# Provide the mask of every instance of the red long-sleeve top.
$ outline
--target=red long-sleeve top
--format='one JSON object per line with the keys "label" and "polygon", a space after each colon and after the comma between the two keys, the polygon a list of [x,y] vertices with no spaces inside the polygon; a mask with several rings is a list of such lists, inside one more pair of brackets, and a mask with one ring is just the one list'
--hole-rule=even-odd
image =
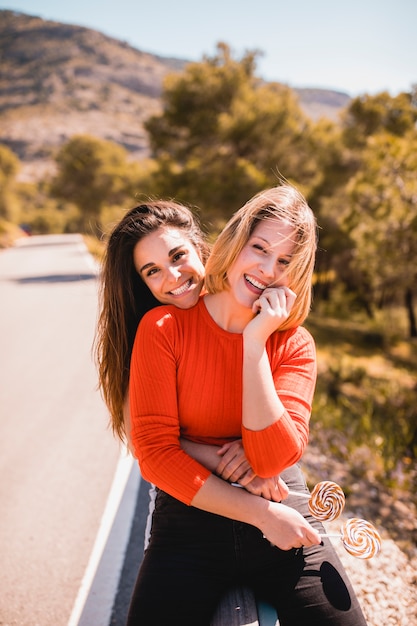
{"label": "red long-sleeve top", "polygon": [[266,346],[277,393],[285,408],[284,415],[275,423],[260,431],[249,430],[242,425],[242,379],[243,335],[225,331],[214,322],[206,308],[203,297],[192,309],[182,310],[172,306],[160,306],[148,312],[140,322],[132,354],[130,380],[130,398],[133,444],[143,477],[184,503],[189,504],[211,472],[180,448],[180,436],[198,443],[220,445],[242,437],[245,453],[255,473],[265,478],[276,475],[300,459],[308,440],[308,428],[316,377],[316,359],[314,342],[307,330],[302,327],[271,334]]}

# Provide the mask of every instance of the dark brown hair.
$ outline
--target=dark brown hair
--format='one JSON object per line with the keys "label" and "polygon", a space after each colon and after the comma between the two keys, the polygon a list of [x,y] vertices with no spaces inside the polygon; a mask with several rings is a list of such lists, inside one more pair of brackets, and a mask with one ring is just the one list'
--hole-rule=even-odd
{"label": "dark brown hair", "polygon": [[94,347],[99,379],[99,385],[105,402],[110,412],[112,430],[122,441],[126,440],[123,415],[123,408],[128,388],[131,353],[138,324],[145,313],[160,304],[138,274],[135,268],[133,256],[135,245],[144,237],[164,226],[179,228],[196,248],[203,263],[207,260],[209,249],[197,219],[189,208],[173,201],[165,201],[159,200],[139,205],[127,212],[110,234],[104,257],[100,279],[100,308]]}

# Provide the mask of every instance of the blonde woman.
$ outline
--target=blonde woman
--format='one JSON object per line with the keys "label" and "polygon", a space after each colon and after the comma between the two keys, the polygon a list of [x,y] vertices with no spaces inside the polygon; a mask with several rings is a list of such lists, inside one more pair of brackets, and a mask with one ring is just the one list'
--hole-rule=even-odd
{"label": "blonde woman", "polygon": [[[310,518],[306,504],[291,496],[284,503],[260,497],[220,479],[217,449],[241,438],[246,459],[256,476],[272,479],[280,474],[291,488],[307,490],[297,464],[307,444],[310,413],[316,377],[316,359],[313,339],[302,325],[310,310],[311,284],[316,248],[316,226],[314,215],[299,191],[286,184],[258,194],[233,216],[214,245],[206,267],[206,294],[189,310],[165,305],[146,314],[140,323],[133,350],[130,383],[132,443],[144,477],[158,487],[150,542],[140,569],[129,612],[128,626],[172,623],[208,625],[219,600],[227,588],[239,583],[253,587],[257,596],[275,606],[282,626],[303,624],[361,626],[366,623],[348,579],[330,543],[320,541],[321,524]],[[148,253],[139,244],[136,253],[139,264],[146,265]],[[193,457],[184,440],[203,450]]]}

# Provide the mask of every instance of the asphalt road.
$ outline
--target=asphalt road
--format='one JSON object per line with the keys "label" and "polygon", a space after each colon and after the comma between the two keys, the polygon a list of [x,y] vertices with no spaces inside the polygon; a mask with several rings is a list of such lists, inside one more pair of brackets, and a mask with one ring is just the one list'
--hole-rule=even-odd
{"label": "asphalt road", "polygon": [[[0,603],[0,623],[4,626],[67,626],[74,610],[100,529],[103,525],[103,513],[113,484],[113,508],[127,476],[134,476],[136,468],[125,467],[118,485],[112,483],[120,462],[120,450],[108,428],[107,412],[96,388],[97,378],[91,351],[97,312],[97,278],[92,260],[79,235],[31,237],[20,240],[16,246],[0,252]],[[135,489],[133,485],[130,498],[135,502]],[[88,626],[105,626],[91,622]]]}

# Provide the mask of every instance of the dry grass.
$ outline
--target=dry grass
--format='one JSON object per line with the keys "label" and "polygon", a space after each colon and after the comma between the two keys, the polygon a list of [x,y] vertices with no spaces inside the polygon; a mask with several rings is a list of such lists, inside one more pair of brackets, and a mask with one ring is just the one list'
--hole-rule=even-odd
{"label": "dry grass", "polygon": [[417,413],[415,409],[415,400],[417,389],[417,342],[407,338],[404,310],[382,312],[379,320],[371,325],[366,319],[351,322],[312,315],[307,325],[316,340],[319,366],[319,373],[310,431],[310,442],[304,459],[312,484],[321,480],[333,480],[342,485],[348,497],[351,511],[360,517],[368,518],[384,526],[401,546],[412,554],[417,553],[417,480],[416,461]]}

